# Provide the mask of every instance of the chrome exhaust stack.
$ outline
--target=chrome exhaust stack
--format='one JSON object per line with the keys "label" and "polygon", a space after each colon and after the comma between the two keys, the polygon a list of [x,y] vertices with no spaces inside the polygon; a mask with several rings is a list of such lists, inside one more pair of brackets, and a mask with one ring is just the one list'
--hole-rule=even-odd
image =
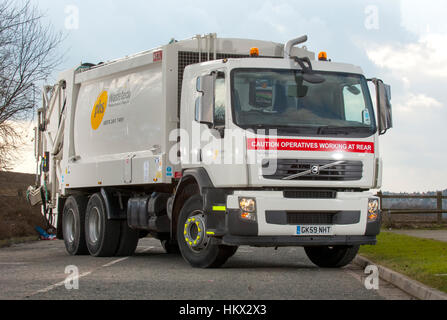
{"label": "chrome exhaust stack", "polygon": [[308,40],[308,36],[306,35],[290,40],[285,44],[284,49],[284,59],[288,59],[291,58],[291,51],[293,47],[297,45],[305,42]]}

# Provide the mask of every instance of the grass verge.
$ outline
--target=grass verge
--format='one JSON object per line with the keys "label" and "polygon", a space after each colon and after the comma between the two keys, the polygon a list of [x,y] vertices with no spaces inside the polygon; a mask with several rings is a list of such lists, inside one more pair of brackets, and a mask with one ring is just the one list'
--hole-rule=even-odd
{"label": "grass verge", "polygon": [[443,224],[432,223],[418,222],[410,222],[406,221],[402,222],[398,221],[394,221],[390,224],[384,222],[384,229],[388,229],[389,228],[399,230],[399,229],[412,230],[447,230],[447,223]]}
{"label": "grass verge", "polygon": [[362,246],[359,253],[363,256],[379,264],[394,270],[431,287],[447,293],[447,242],[438,241],[413,237],[405,235],[397,234],[386,232],[382,232],[378,237],[378,244],[375,246]]}
{"label": "grass verge", "polygon": [[8,239],[0,240],[0,248],[8,247],[15,244],[25,243],[27,242],[36,241],[40,239],[36,236],[29,236],[27,237],[22,237],[12,238]]}

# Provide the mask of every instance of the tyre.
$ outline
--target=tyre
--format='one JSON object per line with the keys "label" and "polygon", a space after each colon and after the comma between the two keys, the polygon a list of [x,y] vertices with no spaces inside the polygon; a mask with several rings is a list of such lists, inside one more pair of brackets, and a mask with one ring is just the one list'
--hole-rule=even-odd
{"label": "tyre", "polygon": [[219,267],[224,264],[234,251],[232,247],[221,245],[213,244],[210,239],[206,234],[206,229],[205,216],[203,210],[203,201],[201,195],[194,195],[185,202],[179,214],[177,228],[177,239],[180,251],[183,257],[191,266],[199,268],[212,268]]}
{"label": "tyre", "polygon": [[62,227],[63,237],[66,249],[67,252],[71,255],[84,255],[89,253],[86,243],[85,230],[85,216],[87,204],[87,198],[83,196],[70,196],[66,201],[64,206],[62,218]]}
{"label": "tyre", "polygon": [[320,267],[325,268],[339,268],[347,265],[354,259],[358,252],[359,246],[320,246],[316,247],[305,247],[305,251],[309,259],[315,264]]}
{"label": "tyre", "polygon": [[117,256],[130,256],[134,254],[138,244],[140,234],[138,230],[131,229],[128,225],[127,220],[123,220],[125,221],[121,221],[120,238],[118,248],[115,254]]}
{"label": "tyre", "polygon": [[85,229],[87,246],[88,250],[92,256],[103,257],[107,257],[114,256],[117,251],[119,245],[120,237],[121,221],[113,220],[108,220],[103,198],[99,192],[91,196],[88,202],[86,211],[85,222]]}
{"label": "tyre", "polygon": [[171,254],[176,254],[180,253],[179,246],[176,240],[160,240],[161,244],[164,249],[166,253]]}

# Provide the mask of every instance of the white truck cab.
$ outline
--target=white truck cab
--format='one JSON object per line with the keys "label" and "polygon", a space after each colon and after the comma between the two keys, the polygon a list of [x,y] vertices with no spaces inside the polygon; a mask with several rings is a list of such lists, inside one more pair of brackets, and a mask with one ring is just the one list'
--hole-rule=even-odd
{"label": "white truck cab", "polygon": [[[42,169],[39,175],[41,186],[30,188],[30,194],[48,193],[47,184],[52,187],[51,195],[41,199],[44,214],[53,218],[70,254],[90,253],[95,256],[132,254],[140,237],[148,233],[161,240],[167,252],[178,250],[193,267],[220,267],[241,245],[262,246],[303,246],[312,262],[322,267],[339,267],[348,264],[355,256],[360,245],[375,244],[381,221],[379,199],[369,190],[381,188],[382,163],[379,153],[379,136],[392,127],[389,87],[380,80],[366,79],[360,67],[329,61],[323,52],[316,61],[313,53],[298,45],[306,41],[307,37],[296,38],[283,45],[252,40],[219,39],[212,34],[158,48],[132,58],[72,72],[72,79],[65,78],[58,83],[70,87],[68,107],[61,112],[65,127],[58,125],[55,131],[66,133],[65,152],[56,149],[54,139],[49,144],[44,124],[51,123],[48,108],[41,110],[38,129],[36,155]],[[375,84],[375,108],[368,87],[368,80]],[[48,158],[53,159],[54,172],[50,174]],[[172,94],[178,94],[179,101],[172,101]],[[193,55],[197,60],[187,62]],[[197,51],[192,49],[197,40]]]}

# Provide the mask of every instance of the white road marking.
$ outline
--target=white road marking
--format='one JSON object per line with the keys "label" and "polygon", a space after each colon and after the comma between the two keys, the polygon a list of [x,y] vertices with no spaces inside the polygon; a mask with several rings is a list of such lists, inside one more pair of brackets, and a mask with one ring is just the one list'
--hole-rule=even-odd
{"label": "white road marking", "polygon": [[[49,286],[43,289],[39,290],[34,293],[29,296],[32,296],[41,293],[45,293],[49,291],[64,285],[66,280],[64,280],[62,281],[57,283]],[[75,277],[71,278],[72,281],[79,280],[79,279],[88,275],[92,273],[92,271],[89,271]]]}
{"label": "white road marking", "polygon": [[[103,267],[108,267],[120,262],[128,259],[130,257],[128,256],[110,262],[102,266]],[[138,252],[141,253],[148,251],[153,248],[155,248],[152,246],[148,246],[150,247],[139,247],[142,248],[146,248],[140,251]]]}
{"label": "white road marking", "polygon": [[103,265],[102,267],[108,267],[115,264],[128,259],[130,257],[123,257],[125,258],[118,259]]}
{"label": "white road marking", "polygon": [[143,246],[139,247],[136,249],[141,248],[145,248],[142,250],[138,252],[144,252],[149,251],[149,250],[154,248],[154,246],[142,247]]}
{"label": "white road marking", "polygon": [[240,249],[236,252],[241,253],[252,253],[253,251],[254,250]]}
{"label": "white road marking", "polygon": [[[29,297],[32,296],[42,293],[46,293],[52,290],[62,286],[66,284],[65,283],[66,279],[55,284],[49,286],[43,289],[37,291],[29,295]],[[76,277],[71,278],[72,281],[77,280],[84,277],[89,275],[101,268],[101,267],[95,269],[81,274]],[[106,264],[102,265],[102,267],[108,267],[120,262],[127,260],[130,257],[122,257],[124,258],[117,259],[110,262]],[[148,246],[150,247],[142,247],[145,248],[143,250],[139,251],[140,253],[148,251],[153,248],[155,247],[152,246]]]}
{"label": "white road marking", "polygon": [[0,265],[24,265],[28,263],[25,262],[0,262]]}

